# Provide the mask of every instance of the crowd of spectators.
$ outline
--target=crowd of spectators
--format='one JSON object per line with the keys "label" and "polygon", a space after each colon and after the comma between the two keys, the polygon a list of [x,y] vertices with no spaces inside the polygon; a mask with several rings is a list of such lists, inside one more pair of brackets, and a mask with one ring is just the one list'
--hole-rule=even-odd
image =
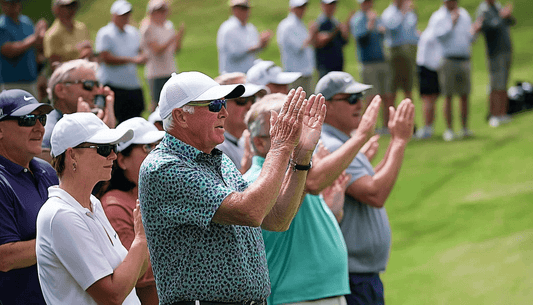
{"label": "crowd of spectators", "polygon": [[[87,26],[74,18],[82,2],[75,0],[53,0],[51,8],[55,19],[49,27],[44,18],[35,23],[22,14],[22,0],[0,0],[0,200],[0,304],[94,304],[109,300],[125,304],[210,305],[224,303],[246,305],[306,304],[329,305],[384,304],[384,289],[379,275],[387,268],[392,238],[385,204],[397,180],[407,144],[414,135],[414,109],[412,89],[418,79],[424,121],[414,136],[421,140],[433,137],[436,100],[444,95],[445,141],[474,136],[468,125],[472,44],[481,32],[485,37],[490,78],[489,127],[509,122],[507,88],[512,55],[509,27],[515,23],[512,5],[502,6],[493,0],[482,0],[473,20],[457,0],[443,0],[442,6],[432,14],[426,29],[420,33],[414,0],[393,0],[380,17],[373,7],[374,0],[357,0],[361,8],[342,22],[336,18],[337,0],[320,0],[321,14],[307,26],[303,22],[309,0],[288,0],[289,15],[279,23],[276,33],[283,67],[258,57],[271,41],[272,30],[260,32],[248,21],[252,8],[249,0],[228,0],[231,16],[220,26],[216,38],[219,76],[214,79],[200,72],[178,72],[175,56],[181,49],[186,27],[183,22],[176,28],[170,19],[172,4],[167,0],[149,0],[139,29],[130,24],[133,6],[126,0],[116,0],[110,7],[110,22],[97,31],[93,45]],[[355,40],[361,83],[344,70],[344,46],[352,36]],[[146,105],[137,66],[143,64],[151,98],[149,120],[141,117]],[[371,164],[379,147],[376,133],[390,135],[386,154],[376,167]],[[453,98],[460,96],[461,131],[453,131]],[[396,91],[403,90],[404,99],[395,107]],[[382,126],[375,128],[381,110]]]}

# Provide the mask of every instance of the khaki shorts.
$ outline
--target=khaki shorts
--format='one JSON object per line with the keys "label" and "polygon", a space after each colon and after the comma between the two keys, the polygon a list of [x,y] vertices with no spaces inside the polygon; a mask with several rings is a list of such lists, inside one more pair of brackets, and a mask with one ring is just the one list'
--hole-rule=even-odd
{"label": "khaki shorts", "polygon": [[445,96],[461,95],[460,96],[469,94],[471,89],[471,83],[470,78],[471,68],[470,59],[462,60],[457,60],[445,58],[439,72],[439,80],[442,94]]}
{"label": "khaki shorts", "polygon": [[412,90],[416,75],[416,57],[417,45],[404,45],[390,48],[390,63],[392,79],[392,92],[396,92],[399,88],[406,92],[411,92]]}
{"label": "khaki shorts", "polygon": [[496,55],[488,58],[488,63],[490,74],[490,81],[491,91],[498,90],[507,90],[507,86],[511,64],[512,59],[512,55],[510,52]]}
{"label": "khaki shorts", "polygon": [[360,70],[361,78],[363,83],[371,85],[374,87],[366,91],[366,96],[370,96],[372,97],[379,94],[380,95],[391,93],[391,86],[392,80],[390,72],[390,64],[384,60],[383,62],[369,63],[362,63]]}

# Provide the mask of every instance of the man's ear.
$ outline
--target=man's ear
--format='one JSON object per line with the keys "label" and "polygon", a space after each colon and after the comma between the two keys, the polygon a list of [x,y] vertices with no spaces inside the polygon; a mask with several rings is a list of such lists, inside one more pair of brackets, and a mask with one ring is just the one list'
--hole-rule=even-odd
{"label": "man's ear", "polygon": [[258,137],[254,137],[250,139],[252,140],[254,150],[260,155],[266,155],[268,152],[269,148],[267,147],[266,146],[266,141],[264,138]]}
{"label": "man's ear", "polygon": [[174,108],[171,113],[172,115],[174,124],[179,127],[184,128],[188,127],[187,121],[188,117],[188,113],[187,113],[181,108]]}
{"label": "man's ear", "polygon": [[66,91],[66,87],[64,84],[60,83],[56,84],[53,90],[55,94],[58,98],[59,99],[64,99],[67,93]]}

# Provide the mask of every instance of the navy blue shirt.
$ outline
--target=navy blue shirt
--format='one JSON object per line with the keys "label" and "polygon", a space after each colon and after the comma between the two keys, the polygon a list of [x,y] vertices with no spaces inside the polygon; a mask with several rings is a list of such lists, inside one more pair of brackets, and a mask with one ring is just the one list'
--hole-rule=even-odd
{"label": "navy blue shirt", "polygon": [[[1,78],[4,83],[29,83],[34,82],[37,78],[37,67],[35,50],[32,46],[24,53],[14,58],[8,58],[0,54]],[[34,27],[32,21],[26,16],[20,15],[18,19],[18,23],[16,23],[9,17],[5,15],[0,15],[0,49],[6,42],[14,42],[23,40],[34,33]]]}
{"label": "navy blue shirt", "polygon": [[[315,49],[316,57],[316,67],[318,70],[335,71],[343,71],[343,65],[344,61],[343,56],[343,46],[348,42],[342,37],[340,29],[339,29],[335,37],[326,45],[324,47]],[[322,13],[317,19],[318,28],[319,32],[330,32],[335,30],[335,28],[339,27],[340,23],[337,19],[329,19]]]}
{"label": "navy blue shirt", "polygon": [[[31,171],[0,156],[0,245],[13,242],[28,241],[36,238],[36,223],[37,215],[41,207],[48,198],[48,187],[59,183],[55,170],[45,161],[35,158],[31,161],[29,167]],[[14,269],[8,272],[0,272],[0,304],[8,305],[17,304],[45,304],[39,284],[36,264],[26,268]]]}
{"label": "navy blue shirt", "polygon": [[381,19],[377,17],[374,27],[371,31],[367,29],[368,18],[362,11],[358,11],[352,18],[350,21],[350,28],[352,35],[356,38],[358,58],[361,63],[383,62],[385,60],[384,51],[384,35],[378,29],[379,26],[383,25]]}

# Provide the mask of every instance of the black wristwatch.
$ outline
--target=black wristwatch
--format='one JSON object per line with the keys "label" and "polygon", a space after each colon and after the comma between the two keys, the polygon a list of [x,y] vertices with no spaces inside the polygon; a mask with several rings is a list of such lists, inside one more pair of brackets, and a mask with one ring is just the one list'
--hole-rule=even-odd
{"label": "black wristwatch", "polygon": [[292,160],[291,159],[291,163],[293,167],[293,171],[297,171],[298,170],[303,171],[307,171],[312,168],[312,161],[310,161],[310,163],[306,165],[301,165],[296,163]]}

